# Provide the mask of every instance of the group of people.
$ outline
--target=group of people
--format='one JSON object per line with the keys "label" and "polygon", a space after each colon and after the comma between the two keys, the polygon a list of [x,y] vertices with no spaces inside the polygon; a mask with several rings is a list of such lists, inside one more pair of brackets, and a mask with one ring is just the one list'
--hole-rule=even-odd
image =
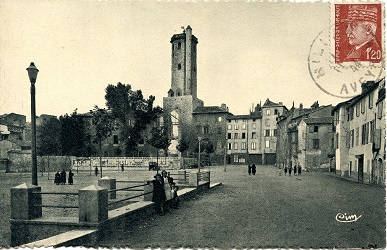
{"label": "group of people", "polygon": [[[66,174],[65,170],[62,170],[62,171],[60,174],[58,170],[55,175],[54,182],[57,185],[65,185],[66,183],[66,178],[67,174]],[[68,177],[68,181],[69,185],[73,185],[73,177],[74,175],[70,169]]]}
{"label": "group of people", "polygon": [[[293,169],[294,171],[294,175],[299,174],[297,175],[301,175],[302,170],[300,165],[294,165]],[[285,175],[285,177],[288,172],[290,177],[292,173],[292,167],[290,166],[287,168],[288,167],[284,167],[284,171]]]}
{"label": "group of people", "polygon": [[[161,174],[157,173],[154,177],[156,179],[152,181],[153,187],[153,194],[152,201],[155,202],[155,211],[160,215],[164,215],[170,208],[177,209],[180,205],[180,199],[177,194],[178,188],[173,180],[167,173],[164,169]],[[170,200],[170,203],[167,204],[167,200]]]}
{"label": "group of people", "polygon": [[256,174],[256,165],[254,164],[250,165],[249,163],[248,168],[248,174],[251,175],[251,174],[254,175]]}

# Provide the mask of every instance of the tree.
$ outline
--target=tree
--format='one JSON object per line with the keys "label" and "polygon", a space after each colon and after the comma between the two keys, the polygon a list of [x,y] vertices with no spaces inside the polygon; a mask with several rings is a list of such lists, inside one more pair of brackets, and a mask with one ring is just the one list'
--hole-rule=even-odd
{"label": "tree", "polygon": [[[43,121],[42,125],[37,126],[37,154],[41,156],[47,156],[47,171],[49,171],[49,164],[50,160],[49,156],[54,155],[61,155],[61,143],[60,138],[61,132],[61,125],[60,121],[56,118],[53,117]],[[43,165],[42,167],[42,175],[43,173]],[[49,173],[48,176],[49,179]]]}
{"label": "tree", "polygon": [[84,156],[87,152],[87,139],[88,141],[87,134],[85,128],[85,123],[83,117],[77,113],[77,109],[70,115],[66,114],[62,116],[60,116],[59,120],[61,125],[60,136],[60,142],[62,151],[62,155],[73,156]]}
{"label": "tree", "polygon": [[144,99],[144,98],[141,90],[133,90],[130,84],[125,85],[119,82],[117,85],[108,85],[105,91],[106,106],[111,112],[112,116],[119,121],[120,131],[120,136],[123,140],[125,144],[125,154],[129,155],[136,149],[138,144],[142,137],[142,133],[152,122],[156,120],[162,112],[162,110],[159,106],[153,107],[155,97],[150,95],[148,99]]}
{"label": "tree", "polygon": [[100,169],[100,174],[102,179],[102,141],[106,139],[111,135],[113,130],[114,130],[113,124],[114,120],[113,118],[106,109],[102,109],[95,105],[93,110],[90,111],[93,117],[92,118],[92,122],[94,126],[94,133],[93,142],[98,144],[99,146]]}
{"label": "tree", "polygon": [[[147,142],[151,145],[157,149],[157,167],[158,165],[158,161],[159,149],[162,149],[167,150],[171,142],[171,141],[168,136],[167,129],[164,127],[153,127],[151,130],[150,134],[150,138],[147,139]],[[157,170],[158,172],[158,167]]]}

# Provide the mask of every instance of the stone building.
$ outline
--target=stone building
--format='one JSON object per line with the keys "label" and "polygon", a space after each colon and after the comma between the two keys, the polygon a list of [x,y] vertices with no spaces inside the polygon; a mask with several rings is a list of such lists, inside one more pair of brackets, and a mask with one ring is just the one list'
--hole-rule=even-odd
{"label": "stone building", "polygon": [[8,114],[0,115],[0,141],[3,140],[7,140],[22,141],[26,139],[25,136],[26,124],[26,116],[14,113],[12,113]]}
{"label": "stone building", "polygon": [[362,83],[362,93],[359,95],[345,102],[340,103],[333,109],[335,132],[335,158],[336,174],[347,177],[353,178],[366,183],[377,183],[385,185],[385,144],[386,140],[385,125],[385,79],[375,82]]}

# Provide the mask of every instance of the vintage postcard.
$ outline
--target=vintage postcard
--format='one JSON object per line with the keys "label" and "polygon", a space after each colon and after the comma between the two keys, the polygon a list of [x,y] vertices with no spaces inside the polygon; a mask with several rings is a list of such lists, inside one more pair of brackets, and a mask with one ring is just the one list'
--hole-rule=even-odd
{"label": "vintage postcard", "polygon": [[386,107],[385,94],[386,36],[385,3],[380,1],[175,0],[0,0],[0,248],[70,247],[146,249],[351,249],[386,249]]}

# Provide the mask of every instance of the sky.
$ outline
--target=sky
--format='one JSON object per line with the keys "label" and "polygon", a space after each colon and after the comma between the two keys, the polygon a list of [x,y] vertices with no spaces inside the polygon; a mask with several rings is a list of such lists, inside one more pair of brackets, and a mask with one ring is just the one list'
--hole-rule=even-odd
{"label": "sky", "polygon": [[81,113],[90,111],[94,106],[105,107],[104,95],[107,84],[128,83],[134,89],[141,89],[145,97],[152,95],[156,96],[155,104],[161,106],[171,85],[171,37],[182,32],[182,26],[191,25],[193,34],[198,38],[197,57],[198,97],[208,106],[219,106],[224,102],[232,114],[247,114],[252,106],[267,99],[276,102],[282,102],[290,109],[294,100],[296,106],[303,102],[304,107],[308,107],[318,100],[320,104],[336,104],[345,100],[325,93],[315,84],[308,67],[308,57],[313,42],[321,31],[329,29],[330,21],[330,4],[321,2],[307,3],[236,1],[188,1],[84,0],[0,0],[0,114],[13,112],[25,115],[30,121],[30,85],[26,69],[32,61],[39,70],[36,85],[36,115],[47,114],[59,116],[77,110]]}

